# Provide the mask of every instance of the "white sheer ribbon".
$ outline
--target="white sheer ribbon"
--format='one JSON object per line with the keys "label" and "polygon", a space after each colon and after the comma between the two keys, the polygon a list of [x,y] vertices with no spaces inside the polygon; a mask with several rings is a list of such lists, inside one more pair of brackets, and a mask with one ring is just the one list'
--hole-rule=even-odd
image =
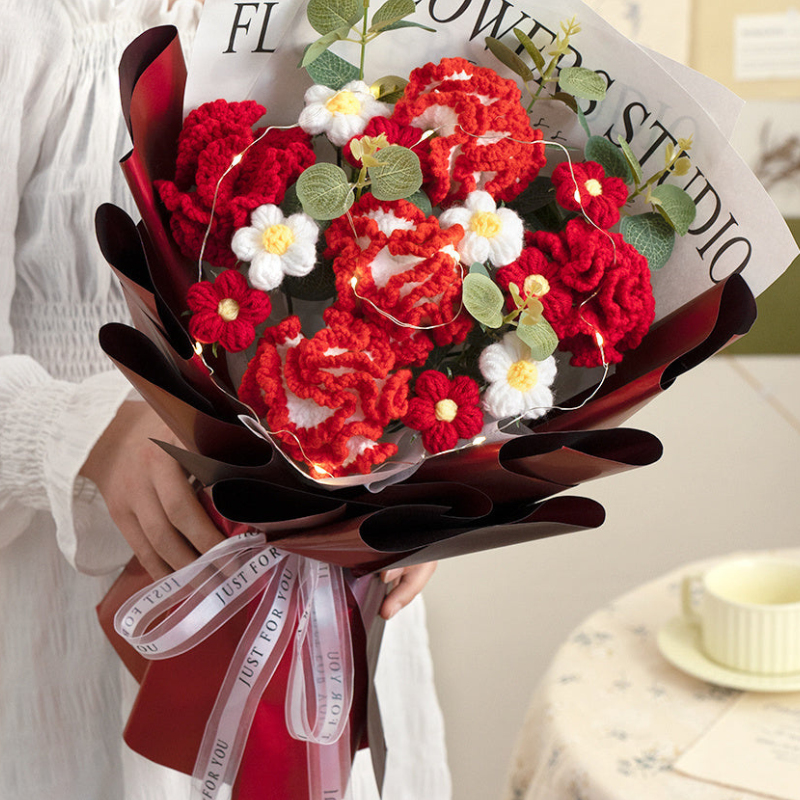
{"label": "white sheer ribbon", "polygon": [[220,800],[230,797],[250,728],[261,696],[295,633],[295,642],[286,699],[286,723],[290,736],[307,742],[310,800],[345,800],[351,763],[349,714],[353,697],[354,668],[346,592],[342,568],[292,554],[267,544],[264,534],[246,533],[228,539],[186,567],[146,587],[121,606],[115,617],[115,629],[146,659],[159,660],[185,653],[210,635],[260,594],[260,601],[236,649],[206,727],[193,775],[193,797]]}

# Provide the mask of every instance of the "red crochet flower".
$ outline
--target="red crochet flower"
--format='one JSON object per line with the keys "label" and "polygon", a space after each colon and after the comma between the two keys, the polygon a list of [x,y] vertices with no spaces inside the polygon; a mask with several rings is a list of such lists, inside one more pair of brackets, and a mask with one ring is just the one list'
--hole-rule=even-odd
{"label": "red crochet flower", "polygon": [[385,427],[391,420],[400,418],[406,413],[408,385],[411,375],[406,369],[393,372],[394,356],[382,333],[367,321],[329,308],[325,315],[327,326],[310,339],[303,338],[298,317],[290,317],[265,332],[256,355],[249,364],[239,389],[240,399],[249,404],[281,441],[288,455],[317,469],[315,476],[366,473],[398,451],[395,444],[380,441]]}
{"label": "red crochet flower", "polygon": [[266,112],[263,107],[252,101],[234,103],[219,100],[203,105],[188,115],[179,137],[175,181],[155,181],[160,197],[171,214],[170,223],[173,236],[181,252],[194,259],[198,258],[214,206],[214,214],[210,232],[203,254],[205,260],[218,267],[234,267],[237,259],[229,247],[233,232],[249,223],[250,212],[261,205],[281,202],[288,186],[295,182],[302,171],[316,161],[308,135],[299,128],[270,131],[256,144],[251,147],[238,165],[230,168],[235,157],[246,149],[261,133],[252,131],[252,125]]}
{"label": "red crochet flower", "polygon": [[542,314],[561,338],[562,321],[569,317],[573,304],[574,290],[564,284],[560,276],[561,264],[549,258],[533,243],[532,236],[529,232],[526,236],[526,245],[518,260],[497,270],[495,277],[497,284],[508,293],[506,302],[509,312],[517,308],[509,289],[510,284],[514,282],[523,300],[533,295],[542,305]]}
{"label": "red crochet flower", "polygon": [[[346,311],[357,311],[382,326],[396,342],[407,342],[411,351],[418,357],[422,352],[420,333],[424,334],[440,346],[463,341],[472,326],[471,318],[463,309],[461,300],[462,274],[455,245],[463,236],[463,229],[459,224],[443,230],[435,217],[427,217],[414,205],[405,201],[382,202],[366,194],[352,208],[348,215],[333,221],[326,233],[327,244],[326,257],[332,258],[338,295],[337,306]],[[417,363],[403,358],[401,363]]]}
{"label": "red crochet flower", "polygon": [[479,387],[473,379],[462,375],[450,380],[443,373],[433,370],[427,370],[418,377],[415,386],[416,396],[409,401],[408,411],[403,420],[404,424],[411,428],[422,432],[423,445],[427,451],[435,454],[454,448],[459,440],[477,436],[483,428],[483,415],[480,409]]}
{"label": "red crochet flower", "polygon": [[429,137],[420,141],[423,133],[419,128],[401,124],[396,120],[385,117],[375,117],[370,120],[362,133],[355,136],[345,145],[342,152],[345,158],[353,167],[360,169],[362,165],[360,160],[353,158],[350,148],[350,143],[366,136],[377,137],[382,134],[386,137],[388,143],[412,149],[419,158],[424,175],[429,171],[428,162],[430,147],[430,141]]}
{"label": "red crochet flower", "polygon": [[190,335],[199,342],[211,344],[217,342],[227,351],[236,352],[246,349],[255,339],[255,326],[265,321],[271,313],[271,301],[267,294],[249,287],[245,278],[235,270],[225,270],[213,282],[201,281],[191,286],[187,293],[187,304],[193,313],[188,326]]}
{"label": "red crochet flower", "polygon": [[491,69],[474,65],[462,58],[448,58],[437,64],[430,63],[413,71],[403,96],[397,103],[392,118],[402,124],[436,132],[431,139],[429,161],[424,167],[425,189],[434,205],[450,205],[463,199],[475,189],[485,189],[497,200],[511,200],[523,190],[546,162],[541,131],[531,128],[528,117],[520,102],[520,91],[514,82],[501,77]]}
{"label": "red crochet flower", "polygon": [[[539,298],[544,307],[544,315],[559,337],[559,349],[573,353],[570,363],[575,366],[600,366],[604,357],[609,364],[622,361],[623,351],[638,347],[656,315],[647,259],[619,235],[599,230],[580,219],[569,221],[563,233],[537,232],[526,236],[526,248],[518,261],[497,271],[497,282],[506,288],[510,282],[516,283],[523,297],[527,296],[525,275],[541,275],[546,279],[549,291]],[[595,337],[599,333],[604,341],[602,353]],[[529,286],[539,286],[541,282],[531,280]]]}
{"label": "red crochet flower", "polygon": [[583,210],[588,218],[601,228],[608,229],[619,221],[619,210],[628,200],[628,189],[622,178],[606,177],[603,167],[598,163],[589,161],[581,163],[562,162],[553,170],[552,181],[556,190],[556,201],[566,209],[574,211]]}

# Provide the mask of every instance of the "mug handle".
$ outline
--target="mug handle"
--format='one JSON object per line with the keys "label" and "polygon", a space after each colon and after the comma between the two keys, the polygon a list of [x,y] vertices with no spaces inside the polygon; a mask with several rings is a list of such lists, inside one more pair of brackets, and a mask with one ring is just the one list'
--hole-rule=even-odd
{"label": "mug handle", "polygon": [[700,618],[696,610],[693,601],[693,592],[695,585],[700,583],[702,579],[702,575],[698,574],[684,576],[682,581],[681,594],[681,600],[683,616],[689,621],[697,623]]}

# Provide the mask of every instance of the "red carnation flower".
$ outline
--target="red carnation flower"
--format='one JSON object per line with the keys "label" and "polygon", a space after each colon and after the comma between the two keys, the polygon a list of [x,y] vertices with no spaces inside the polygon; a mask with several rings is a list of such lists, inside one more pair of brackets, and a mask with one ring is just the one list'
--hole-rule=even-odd
{"label": "red carnation flower", "polygon": [[[600,230],[579,219],[569,221],[563,233],[537,231],[526,236],[527,247],[518,261],[497,271],[497,282],[505,288],[514,281],[524,299],[533,286],[536,293],[545,285],[547,292],[536,295],[544,307],[543,314],[559,336],[559,349],[572,353],[571,364],[575,366],[600,366],[603,362],[616,363],[622,360],[624,351],[638,347],[656,315],[647,259],[623,239],[621,235]],[[602,338],[602,352],[597,340],[598,333]],[[537,277],[545,278],[544,284]]]}
{"label": "red carnation flower", "polygon": [[298,317],[288,317],[276,326],[266,330],[241,382],[238,395],[263,418],[290,456],[315,468],[314,477],[366,473],[398,451],[394,443],[381,441],[386,424],[406,414],[408,386],[411,374],[408,370],[394,370],[394,355],[382,332],[367,321],[334,309],[328,309],[324,316],[326,326],[310,339],[303,337]]}
{"label": "red carnation flower", "polygon": [[392,339],[410,346],[397,348],[408,355],[409,361],[401,356],[401,364],[416,363],[413,359],[431,349],[424,341],[425,337],[442,346],[463,341],[472,326],[472,320],[461,306],[462,272],[455,246],[463,236],[463,228],[458,224],[443,230],[435,217],[426,217],[417,207],[406,201],[379,201],[371,195],[364,195],[351,209],[349,215],[335,219],[326,232],[327,248],[325,255],[333,260],[338,297],[336,307],[349,312],[358,311],[388,332]]}
{"label": "red carnation flower", "polygon": [[429,159],[423,167],[424,187],[434,205],[450,205],[463,199],[476,188],[486,190],[497,200],[512,200],[536,177],[546,161],[541,131],[533,129],[520,102],[521,94],[516,84],[488,68],[476,66],[461,58],[448,58],[437,64],[430,63],[413,71],[403,96],[396,104],[392,120],[436,133],[431,139]]}
{"label": "red carnation flower", "polygon": [[211,229],[203,251],[204,259],[215,266],[231,268],[236,266],[236,257],[229,246],[235,229],[248,225],[251,211],[264,204],[280,204],[288,186],[294,183],[302,171],[315,162],[310,136],[299,128],[272,130],[249,149],[239,164],[231,168],[234,159],[259,137],[260,131],[253,132],[251,126],[266,112],[263,107],[252,101],[234,103],[218,100],[202,106],[189,114],[179,137],[175,181],[155,181],[160,197],[171,214],[170,223],[173,236],[181,252],[194,259],[199,257],[210,221]]}
{"label": "red carnation flower", "polygon": [[620,216],[619,210],[628,200],[628,189],[622,178],[606,177],[603,167],[598,163],[589,161],[581,163],[562,162],[553,170],[552,181],[556,190],[556,200],[563,208],[574,211],[582,210],[590,220],[603,229],[608,229],[618,222]]}
{"label": "red carnation flower", "polygon": [[403,419],[404,424],[411,428],[422,432],[423,445],[427,451],[435,454],[454,448],[459,440],[477,436],[483,428],[483,415],[480,409],[479,387],[473,379],[463,375],[451,380],[442,373],[432,369],[421,373],[415,384],[416,396],[409,401],[407,413]]}
{"label": "red carnation flower", "polygon": [[398,145],[410,149],[419,157],[423,175],[429,171],[427,164],[430,147],[429,136],[421,141],[422,131],[418,128],[402,124],[396,120],[384,117],[373,117],[367,124],[363,132],[351,138],[342,150],[344,157],[353,167],[360,169],[362,165],[360,160],[355,159],[352,155],[349,144],[364,137],[376,137],[383,134],[390,145]]}
{"label": "red carnation flower", "polygon": [[560,276],[561,264],[556,260],[547,257],[543,251],[533,244],[531,234],[527,234],[525,248],[517,261],[498,269],[495,275],[496,283],[508,293],[506,302],[509,312],[517,307],[509,290],[510,283],[514,283],[523,300],[533,295],[542,305],[542,314],[553,327],[560,339],[561,321],[567,319],[571,312],[575,294],[574,290],[564,284]]}
{"label": "red carnation flower", "polygon": [[226,270],[219,275],[214,282],[202,281],[191,286],[187,293],[187,304],[193,313],[188,326],[190,335],[199,342],[210,344],[218,342],[226,351],[237,352],[245,349],[255,340],[255,326],[265,321],[271,313],[271,302],[268,294],[249,287],[245,278],[235,270]]}

